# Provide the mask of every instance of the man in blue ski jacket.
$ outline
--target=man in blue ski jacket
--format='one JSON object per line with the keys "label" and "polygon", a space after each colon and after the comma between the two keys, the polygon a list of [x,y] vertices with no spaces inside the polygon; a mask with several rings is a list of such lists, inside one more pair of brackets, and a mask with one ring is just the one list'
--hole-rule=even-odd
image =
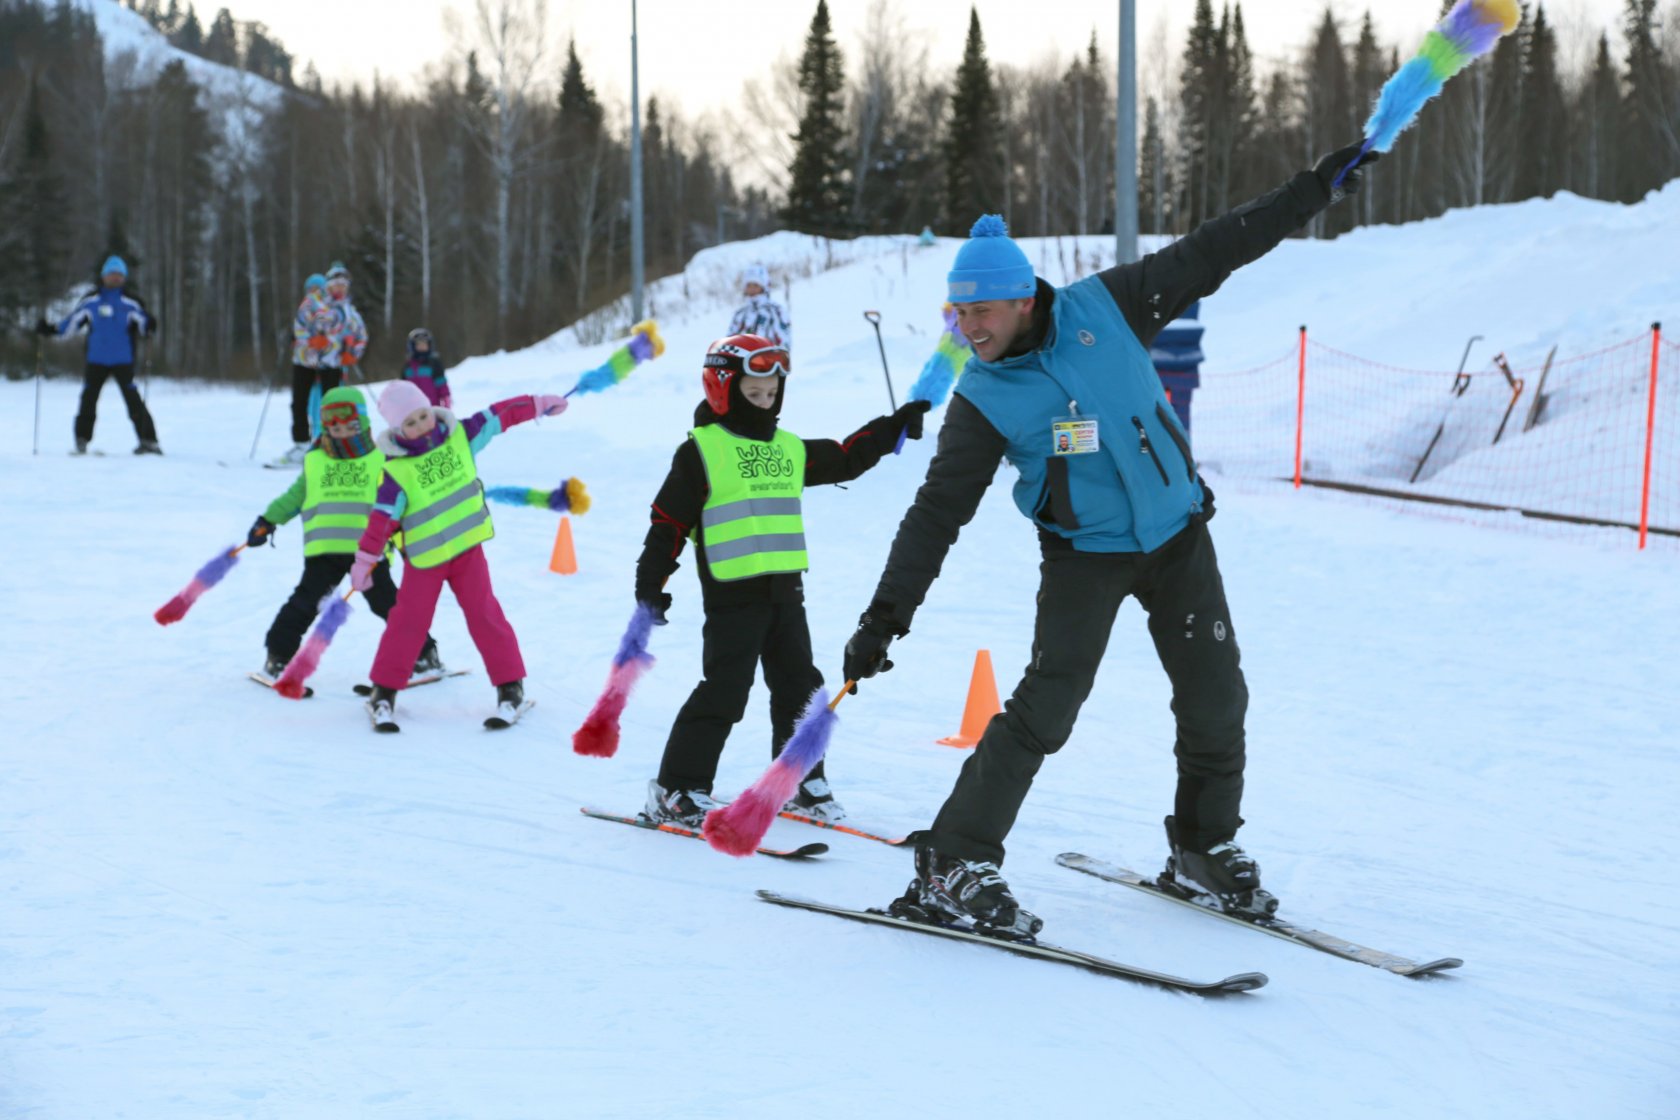
{"label": "man in blue ski jacket", "polygon": [[1260,888],[1259,866],[1235,842],[1243,782],[1247,693],[1236,639],[1209,530],[1214,498],[1198,474],[1186,433],[1167,401],[1147,348],[1156,335],[1195,301],[1212,295],[1234,270],[1257,259],[1360,183],[1359,167],[1333,188],[1335,175],[1360,156],[1357,144],[1331,154],[1281,187],[1204,225],[1161,251],[1057,289],[1039,279],[996,215],[980,219],[948,275],[948,297],[974,353],[951,400],[927,476],[899,529],[873,599],[844,651],[844,677],[855,682],[889,668],[888,645],[904,635],[964,524],[970,520],[1004,457],[1018,470],[1014,502],[1038,533],[1042,556],[1032,659],[1003,712],[992,719],[930,829],[916,834],[916,882],[901,903],[1026,937],[1043,923],[1019,905],[1000,873],[1005,840],[1043,759],[1063,746],[1092,687],[1119,608],[1127,595],[1137,597],[1173,691],[1178,781],[1173,814],[1165,819],[1169,851],[1163,886],[1229,912],[1271,913],[1278,903]]}
{"label": "man in blue ski jacket", "polygon": [[85,454],[94,432],[98,396],[107,378],[117,381],[140,443],[134,454],[162,454],[152,417],[134,382],[136,338],[155,334],[156,322],[137,295],[126,290],[127,264],[118,256],[110,256],[102,266],[102,284],[80,301],[57,326],[43,319],[36,324],[39,335],[60,337],[85,327],[88,332],[84,384],[74,428],[76,454]]}

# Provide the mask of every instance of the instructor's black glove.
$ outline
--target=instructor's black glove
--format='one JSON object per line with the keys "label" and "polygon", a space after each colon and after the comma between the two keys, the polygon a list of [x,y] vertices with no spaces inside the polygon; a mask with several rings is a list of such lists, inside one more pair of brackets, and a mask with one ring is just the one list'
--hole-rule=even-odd
{"label": "instructor's black glove", "polygon": [[[845,647],[843,662],[843,673],[846,680],[854,682],[872,677],[878,673],[890,670],[894,663],[885,656],[892,638],[905,636],[909,631],[895,618],[892,607],[876,602],[862,614],[856,631]],[[857,692],[855,682],[850,691]]]}
{"label": "instructor's black glove", "polygon": [[46,337],[55,336],[58,332],[55,325],[44,319],[38,319],[34,329],[36,334]]}
{"label": "instructor's black glove", "polygon": [[[1381,158],[1381,154],[1373,150],[1359,157],[1362,141],[1333,152],[1321,158],[1312,170],[1321,180],[1329,197],[1329,205],[1333,205],[1347,195],[1357,193],[1364,169]],[[1333,185],[1335,179],[1357,156],[1359,161],[1347,174],[1338,187]]]}
{"label": "instructor's black glove", "polygon": [[923,419],[932,407],[930,401],[922,400],[912,400],[899,408],[888,418],[895,429],[903,432],[908,439],[918,440],[923,437]]}
{"label": "instructor's black glove", "polygon": [[637,596],[639,603],[649,608],[654,624],[662,626],[668,623],[666,615],[672,604],[672,597],[669,593],[659,592],[651,594]]}
{"label": "instructor's black glove", "polygon": [[252,525],[248,533],[246,545],[252,548],[260,547],[266,543],[271,544],[274,531],[276,527],[263,516],[258,516]]}
{"label": "instructor's black glove", "polygon": [[1198,473],[1197,481],[1201,484],[1203,492],[1202,508],[1200,518],[1204,522],[1209,521],[1215,516],[1215,499],[1213,490]]}

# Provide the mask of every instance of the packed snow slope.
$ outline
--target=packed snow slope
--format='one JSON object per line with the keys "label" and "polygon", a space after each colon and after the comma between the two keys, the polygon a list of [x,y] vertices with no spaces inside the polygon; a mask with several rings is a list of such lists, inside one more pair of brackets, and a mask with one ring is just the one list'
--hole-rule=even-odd
{"label": "packed snow slope", "polygon": [[[493,693],[448,595],[434,626],[447,661],[473,674],[402,696],[402,735],[375,736],[349,686],[364,679],[381,627],[359,603],[301,703],[245,681],[302,562],[297,524],[242,560],[178,625],[160,630],[150,615],[292,479],[247,462],[259,396],[154,382],[150,395],[168,458],[135,460],[120,402],[107,393],[95,443],[108,457],[65,458],[76,387],[50,383],[42,399],[44,454],[30,458],[31,386],[0,385],[5,517],[0,854],[6,917],[0,957],[0,1114],[9,1117],[919,1117],[936,1107],[986,1115],[1297,1117],[1666,1117],[1680,1089],[1680,891],[1673,807],[1680,795],[1680,589],[1674,551],[1635,552],[1625,531],[1554,540],[1320,493],[1220,481],[1216,536],[1251,694],[1245,842],[1295,919],[1408,956],[1463,956],[1461,972],[1419,983],[1304,950],[1057,868],[1053,856],[1072,849],[1153,871],[1173,788],[1169,698],[1138,608],[1126,607],[1072,742],[1045,766],[1011,837],[1006,875],[1052,941],[1198,979],[1260,969],[1272,984],[1251,996],[1203,1001],[995,952],[765,906],[755,887],[854,905],[884,904],[911,876],[906,853],[780,821],[771,842],[829,841],[831,853],[811,865],[729,859],[698,843],[583,818],[578,808],[638,809],[674,714],[700,673],[700,596],[686,562],[612,761],[574,757],[569,738],[594,700],[625,622],[647,509],[698,398],[698,358],[731,310],[724,278],[754,256],[791,269],[796,362],[784,421],[803,436],[842,436],[888,407],[874,338],[860,312],[879,308],[900,396],[932,346],[950,241],[922,251],[896,241],[844,247],[852,263],[819,272],[823,247],[786,235],[708,254],[654,293],[670,351],[561,417],[509,431],[479,457],[488,484],[542,486],[582,476],[597,506],[574,523],[581,572],[550,574],[551,514],[499,505],[489,556],[499,594],[523,644],[535,709],[509,733],[479,730]],[[1410,345],[1502,281],[1485,317],[1538,339],[1558,324],[1521,314],[1551,281],[1504,247],[1572,229],[1581,314],[1648,324],[1680,283],[1663,268],[1630,268],[1613,233],[1633,212],[1650,214],[1641,246],[1673,236],[1651,212],[1560,200],[1361,235],[1393,242],[1377,256],[1361,240],[1285,247],[1209,303],[1210,345],[1262,354],[1328,300],[1345,309],[1347,349]],[[841,705],[829,772],[856,824],[898,834],[929,823],[966,755],[933,741],[956,730],[975,650],[990,649],[1006,694],[1029,657],[1037,553],[1031,531],[1008,502],[1006,467],[884,674]],[[831,678],[933,449],[932,435],[853,484],[809,493],[807,601],[819,666]],[[566,389],[617,342],[582,348],[563,337],[528,351],[466,362],[451,374],[458,404],[471,409],[517,391]],[[1385,267],[1422,283],[1424,258],[1481,238],[1486,271],[1418,287],[1412,334],[1386,306]],[[733,796],[767,763],[768,718],[760,689],[723,758],[717,792]],[[285,447],[283,401],[270,407],[259,460]]]}

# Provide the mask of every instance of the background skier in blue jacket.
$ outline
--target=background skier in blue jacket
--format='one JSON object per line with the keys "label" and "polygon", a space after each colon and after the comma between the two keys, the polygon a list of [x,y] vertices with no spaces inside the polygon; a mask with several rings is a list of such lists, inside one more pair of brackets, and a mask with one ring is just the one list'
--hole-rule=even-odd
{"label": "background skier in blue jacket", "polygon": [[85,453],[94,431],[98,396],[107,377],[117,381],[139,440],[135,454],[162,454],[152,417],[134,382],[137,338],[154,334],[157,322],[147,311],[141,299],[125,287],[128,275],[127,265],[120,257],[111,256],[103,264],[101,284],[79,302],[57,326],[43,319],[36,324],[39,335],[60,337],[85,327],[88,333],[84,384],[74,428],[76,454]]}
{"label": "background skier in blue jacket", "polygon": [[972,518],[1002,459],[1018,468],[1014,502],[1037,530],[1042,557],[1032,660],[1001,714],[992,719],[930,829],[917,835],[911,904],[1025,936],[1043,924],[1019,905],[1000,873],[1005,841],[1043,759],[1065,744],[1096,677],[1119,608],[1127,596],[1136,596],[1173,691],[1178,779],[1174,811],[1166,820],[1169,853],[1162,883],[1217,910],[1270,913],[1277,901],[1260,888],[1259,866],[1235,842],[1243,784],[1247,688],[1211,536],[1212,494],[1199,477],[1187,435],[1167,401],[1147,348],[1154,337],[1195,301],[1213,294],[1234,270],[1257,259],[1360,183],[1357,168],[1335,189],[1332,179],[1360,155],[1356,144],[1331,154],[1272,192],[1211,221],[1161,251],[1056,289],[1038,277],[995,215],[978,221],[948,275],[948,296],[974,352],[950,403],[926,479],[901,524],[874,596],[844,652],[844,676],[855,681],[892,667],[885,654],[892,639],[903,637],[961,528]]}

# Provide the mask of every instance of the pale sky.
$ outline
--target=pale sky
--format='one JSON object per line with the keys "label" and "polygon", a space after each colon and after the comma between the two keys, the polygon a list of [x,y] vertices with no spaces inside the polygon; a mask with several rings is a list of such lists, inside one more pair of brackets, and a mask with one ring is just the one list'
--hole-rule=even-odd
{"label": "pale sky", "polygon": [[[797,58],[816,0],[639,0],[641,86],[644,94],[679,103],[691,119],[735,104],[743,84],[782,54]],[[296,54],[298,73],[311,60],[326,80],[370,80],[375,72],[400,84],[458,48],[443,22],[446,7],[470,17],[473,0],[354,0],[324,6],[295,0],[224,0],[238,19],[262,21]],[[989,57],[995,63],[1029,65],[1053,56],[1064,66],[1085,46],[1094,27],[1102,53],[1112,61],[1118,34],[1119,0],[891,0],[911,40],[927,46],[929,66],[941,74],[952,71],[961,57],[971,2],[978,10]],[[549,36],[557,69],[567,37],[575,37],[587,78],[607,100],[628,105],[630,53],[630,0],[547,0]],[[1305,46],[1324,9],[1321,0],[1242,0],[1247,35],[1262,64]],[[1351,38],[1367,6],[1376,21],[1380,40],[1410,54],[1438,11],[1438,0],[1336,0]],[[1625,0],[1550,0],[1544,6],[1558,32],[1565,62],[1589,57],[1601,29],[1609,29],[1615,42]],[[1140,82],[1149,83],[1163,29],[1168,52],[1179,55],[1194,6],[1191,0],[1136,0]],[[852,74],[857,67],[858,39],[874,0],[829,0],[836,37]],[[201,19],[208,21],[219,1],[199,0]]]}

